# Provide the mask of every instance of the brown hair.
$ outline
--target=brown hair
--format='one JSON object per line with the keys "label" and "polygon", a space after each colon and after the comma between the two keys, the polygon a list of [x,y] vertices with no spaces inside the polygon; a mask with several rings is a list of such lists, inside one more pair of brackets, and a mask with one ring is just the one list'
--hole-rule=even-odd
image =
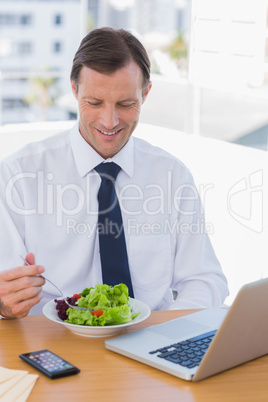
{"label": "brown hair", "polygon": [[84,37],[75,55],[70,76],[78,91],[79,77],[82,66],[85,66],[103,74],[109,74],[113,73],[119,69],[125,67],[132,59],[141,68],[143,75],[143,89],[147,86],[150,80],[150,61],[147,53],[144,47],[138,39],[128,31],[121,29],[115,29],[108,27],[103,28],[98,28],[91,31]]}

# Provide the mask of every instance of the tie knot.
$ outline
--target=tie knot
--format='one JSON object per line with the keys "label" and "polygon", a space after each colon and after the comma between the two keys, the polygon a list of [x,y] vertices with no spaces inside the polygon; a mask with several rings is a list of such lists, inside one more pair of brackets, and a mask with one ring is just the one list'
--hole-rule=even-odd
{"label": "tie knot", "polygon": [[95,167],[95,169],[99,174],[102,180],[104,179],[108,180],[115,181],[120,170],[121,170],[120,166],[119,166],[113,162],[109,162],[105,163],[102,163]]}

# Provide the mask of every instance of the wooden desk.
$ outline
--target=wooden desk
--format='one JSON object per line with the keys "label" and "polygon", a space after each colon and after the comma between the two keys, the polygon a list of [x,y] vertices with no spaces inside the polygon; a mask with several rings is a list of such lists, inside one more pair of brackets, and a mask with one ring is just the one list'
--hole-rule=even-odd
{"label": "wooden desk", "polygon": [[[77,401],[142,402],[168,401],[195,402],[245,401],[259,402],[268,400],[268,355],[256,360],[197,383],[185,381],[105,349],[104,344],[104,338],[91,338],[83,337],[73,334],[63,326],[57,324],[42,316],[31,316],[18,320],[0,320],[0,366],[13,369],[27,370],[31,373],[37,373],[37,371],[19,358],[18,354],[44,349],[49,349],[79,367],[82,372],[78,375],[54,380],[50,380],[41,373],[29,398],[29,402]],[[163,311],[153,312],[146,321],[135,326],[136,329],[166,321],[187,314],[193,311]]]}

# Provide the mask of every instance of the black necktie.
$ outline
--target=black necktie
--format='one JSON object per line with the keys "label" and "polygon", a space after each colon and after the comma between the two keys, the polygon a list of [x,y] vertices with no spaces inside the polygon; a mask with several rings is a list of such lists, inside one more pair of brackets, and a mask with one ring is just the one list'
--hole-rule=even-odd
{"label": "black necktie", "polygon": [[116,164],[112,162],[102,163],[95,168],[102,179],[98,195],[99,205],[98,227],[99,233],[100,254],[102,269],[103,283],[113,286],[120,283],[123,283],[127,285],[129,290],[129,296],[134,297],[128,261],[124,231],[120,206],[118,200],[115,190],[114,184],[117,176],[121,168]]}

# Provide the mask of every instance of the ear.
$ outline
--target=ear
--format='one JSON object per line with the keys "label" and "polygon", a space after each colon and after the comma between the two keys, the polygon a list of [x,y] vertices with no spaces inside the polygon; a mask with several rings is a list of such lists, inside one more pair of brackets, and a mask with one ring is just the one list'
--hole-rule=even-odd
{"label": "ear", "polygon": [[142,104],[144,103],[152,87],[152,82],[150,81],[146,88],[143,90]]}
{"label": "ear", "polygon": [[75,84],[73,80],[71,80],[71,86],[73,94],[77,101],[78,96],[77,95],[78,86]]}

